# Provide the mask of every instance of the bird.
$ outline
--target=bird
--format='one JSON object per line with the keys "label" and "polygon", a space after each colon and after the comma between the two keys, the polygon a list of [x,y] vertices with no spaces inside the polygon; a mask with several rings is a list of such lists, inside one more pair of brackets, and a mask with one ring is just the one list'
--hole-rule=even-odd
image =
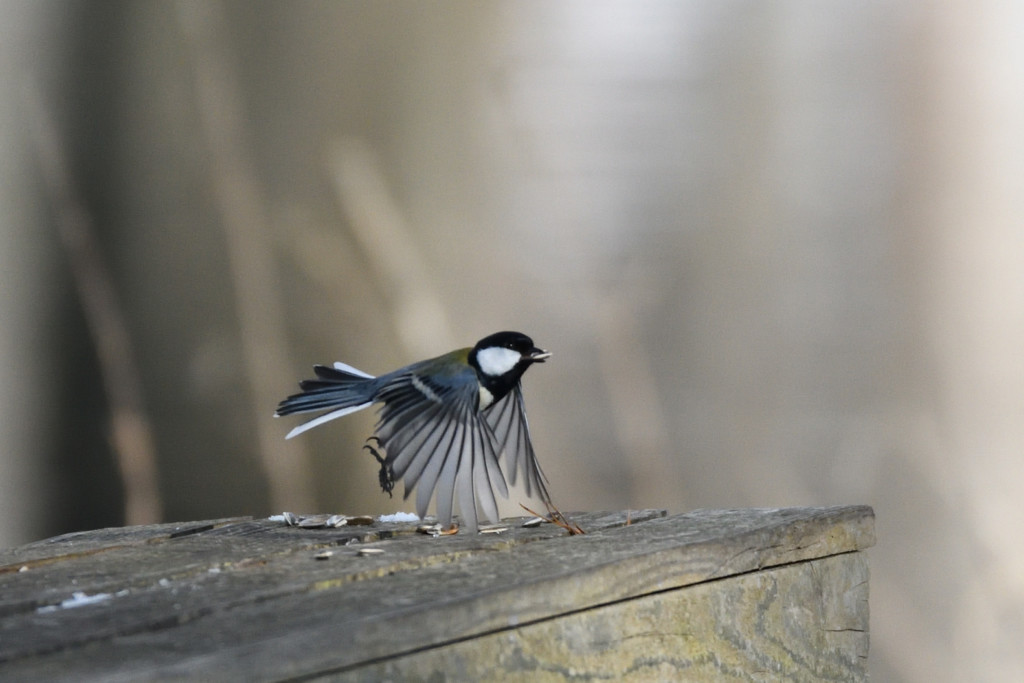
{"label": "bird", "polygon": [[[321,415],[292,429],[285,438],[291,438],[321,424],[382,403],[374,431],[366,446],[382,466],[379,474],[381,489],[390,494],[395,481],[403,480],[405,500],[415,487],[417,515],[423,519],[435,490],[437,519],[446,529],[453,530],[453,507],[457,494],[461,523],[471,533],[478,529],[478,507],[492,524],[500,522],[495,492],[508,499],[506,476],[513,486],[521,476],[527,497],[535,495],[552,509],[546,481],[535,454],[526,415],[521,378],[529,366],[549,360],[551,353],[535,346],[532,338],[520,332],[504,331],[488,335],[475,344],[376,377],[343,363],[313,366],[316,377],[299,382],[302,391],[279,402],[274,417],[321,411]],[[369,442],[374,441],[385,453],[384,458]]]}

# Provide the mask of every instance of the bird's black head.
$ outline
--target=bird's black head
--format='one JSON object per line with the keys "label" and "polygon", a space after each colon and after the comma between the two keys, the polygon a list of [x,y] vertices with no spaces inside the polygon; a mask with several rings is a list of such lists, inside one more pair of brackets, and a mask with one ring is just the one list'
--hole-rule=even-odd
{"label": "bird's black head", "polygon": [[519,332],[503,331],[488,336],[478,342],[469,354],[469,362],[474,368],[482,385],[493,395],[493,400],[497,401],[504,397],[516,384],[530,365],[537,362],[544,362],[552,354],[534,346],[531,338]]}

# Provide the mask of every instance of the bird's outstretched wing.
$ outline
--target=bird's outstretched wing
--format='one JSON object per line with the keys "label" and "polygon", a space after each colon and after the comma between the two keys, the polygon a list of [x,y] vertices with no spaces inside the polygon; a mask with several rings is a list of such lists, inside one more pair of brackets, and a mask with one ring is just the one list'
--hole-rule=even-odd
{"label": "bird's outstretched wing", "polygon": [[437,517],[443,525],[450,526],[456,491],[464,525],[473,532],[477,527],[477,503],[491,522],[499,522],[495,490],[507,498],[508,489],[498,461],[498,446],[491,428],[478,409],[479,386],[472,368],[438,374],[418,373],[415,365],[393,374],[378,391],[375,399],[384,403],[375,434],[386,451],[385,466],[389,468],[393,478],[403,480],[407,498],[415,486],[417,512],[422,518],[436,489]]}
{"label": "bird's outstretched wing", "polygon": [[504,454],[510,482],[515,485],[519,474],[522,474],[527,495],[536,495],[547,504],[551,503],[549,494],[546,487],[546,479],[536,458],[531,439],[526,414],[521,381],[505,396],[486,410],[484,415],[494,434],[498,447],[499,458]]}

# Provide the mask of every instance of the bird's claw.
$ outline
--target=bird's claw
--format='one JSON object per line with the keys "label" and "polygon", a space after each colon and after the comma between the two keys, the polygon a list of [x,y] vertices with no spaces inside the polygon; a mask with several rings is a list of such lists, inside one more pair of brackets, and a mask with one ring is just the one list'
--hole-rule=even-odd
{"label": "bird's claw", "polygon": [[370,441],[376,442],[377,446],[380,446],[380,440],[375,436],[370,436],[363,448],[371,453],[381,466],[378,475],[379,479],[379,483],[383,491],[389,495],[389,497],[393,497],[392,493],[394,486],[393,473],[390,466],[385,459],[380,453],[377,447],[371,445]]}

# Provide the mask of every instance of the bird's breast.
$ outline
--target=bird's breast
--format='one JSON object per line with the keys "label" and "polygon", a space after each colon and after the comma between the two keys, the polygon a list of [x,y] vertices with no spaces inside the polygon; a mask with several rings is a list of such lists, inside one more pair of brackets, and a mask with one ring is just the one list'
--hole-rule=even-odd
{"label": "bird's breast", "polygon": [[494,402],[494,395],[486,387],[481,384],[479,388],[479,410],[482,411],[489,407]]}

